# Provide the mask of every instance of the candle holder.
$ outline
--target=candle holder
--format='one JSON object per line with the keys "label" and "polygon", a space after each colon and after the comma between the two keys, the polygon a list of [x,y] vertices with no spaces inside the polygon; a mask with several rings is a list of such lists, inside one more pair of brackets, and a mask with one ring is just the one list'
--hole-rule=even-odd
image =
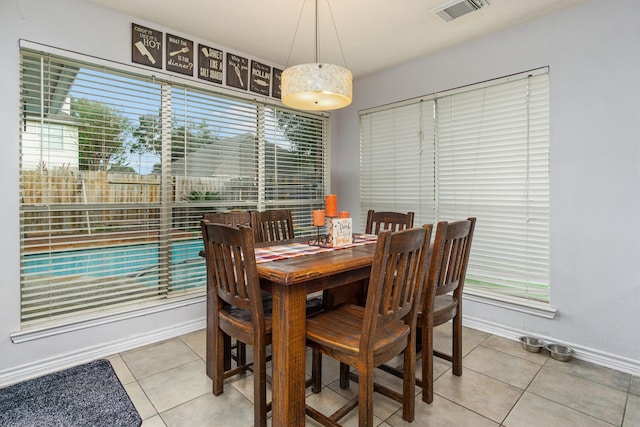
{"label": "candle holder", "polygon": [[324,247],[329,245],[331,240],[331,236],[328,234],[321,234],[320,231],[321,226],[317,226],[317,236],[315,239],[311,239],[308,241],[308,245],[313,246]]}

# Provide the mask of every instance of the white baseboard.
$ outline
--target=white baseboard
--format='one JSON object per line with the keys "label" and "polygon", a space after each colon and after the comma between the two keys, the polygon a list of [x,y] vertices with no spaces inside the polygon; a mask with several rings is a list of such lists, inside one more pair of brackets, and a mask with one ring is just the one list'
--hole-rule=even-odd
{"label": "white baseboard", "polygon": [[45,359],[14,367],[0,371],[0,388],[26,380],[44,375],[98,359],[103,358],[122,352],[203,329],[206,327],[206,318],[201,318],[191,321],[121,340],[114,341]]}
{"label": "white baseboard", "polygon": [[[552,342],[571,347],[576,351],[575,359],[583,360],[601,366],[637,376],[640,376],[640,361],[622,357],[590,348],[581,346],[574,343],[559,341],[553,337],[535,335],[547,342]],[[527,331],[506,327],[503,325],[486,321],[478,318],[463,316],[463,325],[475,329],[508,339],[518,340],[520,336],[527,335]]]}
{"label": "white baseboard", "polygon": [[[182,335],[205,328],[206,320],[202,318],[167,328],[157,330],[151,333],[141,335],[122,340],[115,341],[46,359],[0,371],[0,388],[12,384],[64,369],[118,353]],[[570,343],[557,341],[552,337],[539,337],[550,342],[555,342],[572,347],[576,350],[575,358],[640,377],[640,362]],[[527,332],[476,318],[465,316],[462,323],[468,327],[509,339],[516,340]]]}

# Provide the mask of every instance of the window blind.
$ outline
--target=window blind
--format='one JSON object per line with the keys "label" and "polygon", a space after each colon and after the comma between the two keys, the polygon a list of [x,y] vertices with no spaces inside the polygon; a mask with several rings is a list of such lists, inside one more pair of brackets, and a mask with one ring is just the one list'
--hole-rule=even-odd
{"label": "window blind", "polygon": [[[130,140],[127,136],[138,117],[159,114],[161,90],[159,84],[148,78],[136,78],[120,72],[107,72],[72,60],[45,54],[23,51],[21,64],[22,88],[22,125],[20,178],[21,276],[21,318],[25,325],[77,314],[86,310],[97,311],[158,300],[167,296],[167,270],[158,262],[159,198],[160,175],[136,174],[124,162]],[[149,168],[154,159],[140,155],[131,158],[139,169]],[[47,137],[54,135],[46,129],[62,127],[62,141],[53,145]]]}
{"label": "window blind", "polygon": [[318,231],[312,225],[312,211],[324,207],[324,196],[326,192],[325,178],[328,167],[326,152],[329,123],[327,119],[316,115],[274,106],[266,106],[264,113],[260,117],[264,117],[264,155],[265,168],[264,179],[264,189],[259,189],[264,198],[263,205],[265,209],[291,209],[295,236],[312,235]]}
{"label": "window blind", "polygon": [[183,84],[161,75],[147,76],[56,54],[26,49],[21,50],[20,226],[21,230],[21,315],[23,328],[85,319],[205,294],[205,263],[198,254],[202,246],[199,222],[203,212],[237,209],[262,209],[283,206],[293,209],[299,236],[311,230],[311,209],[322,206],[326,183],[326,136],[329,117],[319,114],[303,114],[212,90],[204,85]]}
{"label": "window blind", "polygon": [[360,170],[361,224],[366,223],[367,209],[382,211],[415,212],[415,224],[432,222],[435,214],[434,194],[435,176],[435,154],[433,142],[433,123],[434,100],[424,100],[389,109],[385,109],[360,115],[360,135],[361,149]]}
{"label": "window blind", "polygon": [[[433,150],[433,168],[424,172],[416,159],[405,161],[403,169],[385,170],[389,157],[375,155],[375,146],[396,147],[396,133],[409,126],[417,126],[418,121],[409,112],[426,101],[417,100],[361,114],[361,142],[362,164],[378,172],[374,179],[366,169],[361,172],[361,188],[371,187],[370,182],[384,181],[390,184],[386,188],[378,185],[375,198],[363,191],[361,195],[361,211],[387,208],[379,201],[393,198],[407,189],[403,184],[400,190],[395,183],[413,179],[417,182],[425,182],[424,173],[432,174],[431,188],[424,194],[414,192],[406,197],[412,204],[396,207],[400,211],[420,211],[416,216],[416,224],[444,220],[451,221],[472,216],[478,217],[464,290],[480,290],[485,294],[497,296],[504,295],[545,302],[549,302],[549,101],[548,72],[544,69],[424,97],[433,102],[434,110],[432,132],[429,143]],[[387,117],[401,115],[411,124],[405,124],[396,118],[390,122]],[[371,129],[381,128],[371,137]]]}

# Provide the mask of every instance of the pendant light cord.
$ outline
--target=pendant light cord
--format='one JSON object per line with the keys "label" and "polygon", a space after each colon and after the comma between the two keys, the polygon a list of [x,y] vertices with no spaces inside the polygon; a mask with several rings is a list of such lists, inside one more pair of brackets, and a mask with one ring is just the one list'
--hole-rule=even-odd
{"label": "pendant light cord", "polygon": [[[318,64],[320,56],[319,35],[319,21],[318,0],[315,0],[315,39],[314,62]],[[289,67],[290,60],[298,31],[300,26],[306,0],[304,0],[301,7],[298,19],[286,63],[285,68]],[[331,20],[338,43],[340,51],[345,68],[349,68],[348,67],[344,54],[342,46],[329,0],[327,0],[327,4]]]}
{"label": "pendant light cord", "polygon": [[338,43],[343,61],[345,68],[349,68],[346,61],[343,50],[342,46],[333,15],[331,7],[329,0],[327,0],[327,4],[329,11],[329,12],[331,19]]}
{"label": "pendant light cord", "polygon": [[318,41],[319,37],[319,23],[318,4],[318,0],[315,0],[315,58],[314,62],[318,64],[319,52],[319,45]]}
{"label": "pendant light cord", "polygon": [[306,1],[307,0],[303,1],[298,20],[296,26],[294,34],[292,40],[289,53],[285,67],[286,69],[289,65],[289,63],[292,52],[295,42],[295,41],[298,31],[302,17],[303,12],[304,10],[304,6],[306,2]]}

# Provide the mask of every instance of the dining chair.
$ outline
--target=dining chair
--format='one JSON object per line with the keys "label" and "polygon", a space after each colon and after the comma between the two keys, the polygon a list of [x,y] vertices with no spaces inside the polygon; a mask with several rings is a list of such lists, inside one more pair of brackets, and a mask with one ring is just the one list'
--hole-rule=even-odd
{"label": "dining chair", "polygon": [[274,210],[256,211],[252,211],[253,219],[252,221],[255,229],[256,240],[262,242],[268,242],[286,240],[295,238],[291,210],[289,209],[272,209]]}
{"label": "dining chair", "polygon": [[[201,225],[207,271],[208,302],[207,307],[207,345],[212,344],[207,350],[207,374],[211,373],[214,395],[223,394],[223,379],[251,370],[254,376],[254,424],[264,426],[266,422],[266,414],[272,405],[266,403],[266,362],[270,360],[270,355],[266,354],[265,346],[271,343],[271,325],[273,301],[270,293],[261,290],[256,266],[254,233],[251,228],[243,224],[236,226],[212,223],[202,218]],[[238,355],[236,368],[231,369],[229,357],[231,337],[238,341]],[[306,317],[312,316],[322,311],[323,307],[317,300],[309,299],[306,304]],[[246,363],[245,344],[253,345],[253,362]]]}
{"label": "dining chair", "polygon": [[[423,298],[423,306],[418,316],[417,324],[421,331],[422,353],[422,400],[430,404],[433,400],[433,355],[452,363],[452,373],[457,376],[462,376],[462,294],[476,221],[476,217],[471,217],[466,220],[451,222],[438,222],[434,242],[434,251],[442,251],[433,268],[430,268],[428,280],[436,292],[426,294],[427,298]],[[433,350],[433,328],[452,320],[452,345],[450,353]]]}
{"label": "dining chair", "polygon": [[365,229],[365,233],[370,234],[377,234],[382,230],[397,231],[414,227],[413,226],[414,220],[414,212],[410,212],[404,213],[396,212],[380,211],[368,210]]}
{"label": "dining chair", "polygon": [[[234,226],[244,225],[251,226],[252,220],[252,216],[250,211],[231,211],[227,212],[204,212],[201,218],[209,222]],[[230,337],[225,335],[224,358],[225,371],[231,369],[231,360],[235,359],[237,366],[246,366],[246,347],[242,342],[238,342],[232,347]],[[212,316],[207,316],[206,327],[206,347],[207,375],[213,379],[213,356],[214,352],[213,327],[213,321]],[[207,286],[207,300],[206,298],[207,313],[212,313],[211,306],[214,297],[210,294],[211,286]],[[232,351],[234,347],[236,350],[236,354],[234,359]]]}
{"label": "dining chair", "polygon": [[[379,234],[379,232],[384,230],[397,231],[412,228],[414,223],[414,212],[400,213],[402,212],[376,212],[370,209],[367,214],[365,234]],[[348,285],[330,289],[323,293],[323,300],[325,307],[330,307],[338,305],[345,302],[363,305],[366,297],[366,281],[359,281]]]}
{"label": "dining chair", "polygon": [[269,409],[266,399],[266,346],[271,343],[271,309],[263,304],[256,264],[253,233],[251,228],[244,225],[236,227],[201,220],[201,226],[204,244],[207,270],[207,283],[211,288],[212,301],[209,314],[213,325],[212,333],[214,348],[214,353],[212,374],[213,394],[217,396],[223,393],[223,379],[243,371],[247,366],[242,366],[229,370],[225,370],[224,361],[225,335],[253,346],[254,404],[254,425],[266,426],[266,415]]}
{"label": "dining chair", "polygon": [[[252,223],[254,224],[256,241],[263,242],[276,242],[288,240],[295,238],[294,226],[290,209],[272,209],[274,210],[256,211],[252,211]],[[315,307],[322,304],[321,298],[314,295],[310,295],[307,304],[315,310],[322,307]]]}
{"label": "dining chair", "polygon": [[[416,384],[422,388],[422,400],[430,404],[433,400],[433,355],[452,363],[452,373],[459,377],[462,373],[462,293],[475,226],[476,218],[472,217],[465,220],[450,222],[442,221],[437,224],[434,241],[431,247],[431,260],[423,294],[422,305],[417,320],[417,326],[420,332],[417,337],[422,347],[422,373],[421,378],[416,378]],[[433,350],[433,328],[445,323],[452,320],[452,348],[450,354]],[[385,365],[379,367],[399,377],[403,377],[403,370]]]}
{"label": "dining chair", "polygon": [[[229,225],[233,226],[246,225],[253,228],[252,225],[252,211],[246,210],[230,210],[232,211],[220,212],[207,212],[203,213],[202,218],[210,222]],[[254,233],[254,241],[259,243],[260,239],[256,239],[255,231]]]}
{"label": "dining chair", "polygon": [[[376,245],[365,305],[343,304],[320,313],[306,320],[306,335],[308,347],[339,360],[342,374],[352,367],[358,370],[358,395],[329,417],[306,404],[305,413],[323,425],[334,425],[352,409],[359,406],[359,426],[373,426],[374,368],[404,352],[405,371],[402,394],[389,390],[384,394],[402,402],[404,420],[413,422],[415,401],[415,370],[416,320],[426,268],[432,225],[395,232],[381,231]],[[348,388],[348,381],[341,381],[341,387]]]}

